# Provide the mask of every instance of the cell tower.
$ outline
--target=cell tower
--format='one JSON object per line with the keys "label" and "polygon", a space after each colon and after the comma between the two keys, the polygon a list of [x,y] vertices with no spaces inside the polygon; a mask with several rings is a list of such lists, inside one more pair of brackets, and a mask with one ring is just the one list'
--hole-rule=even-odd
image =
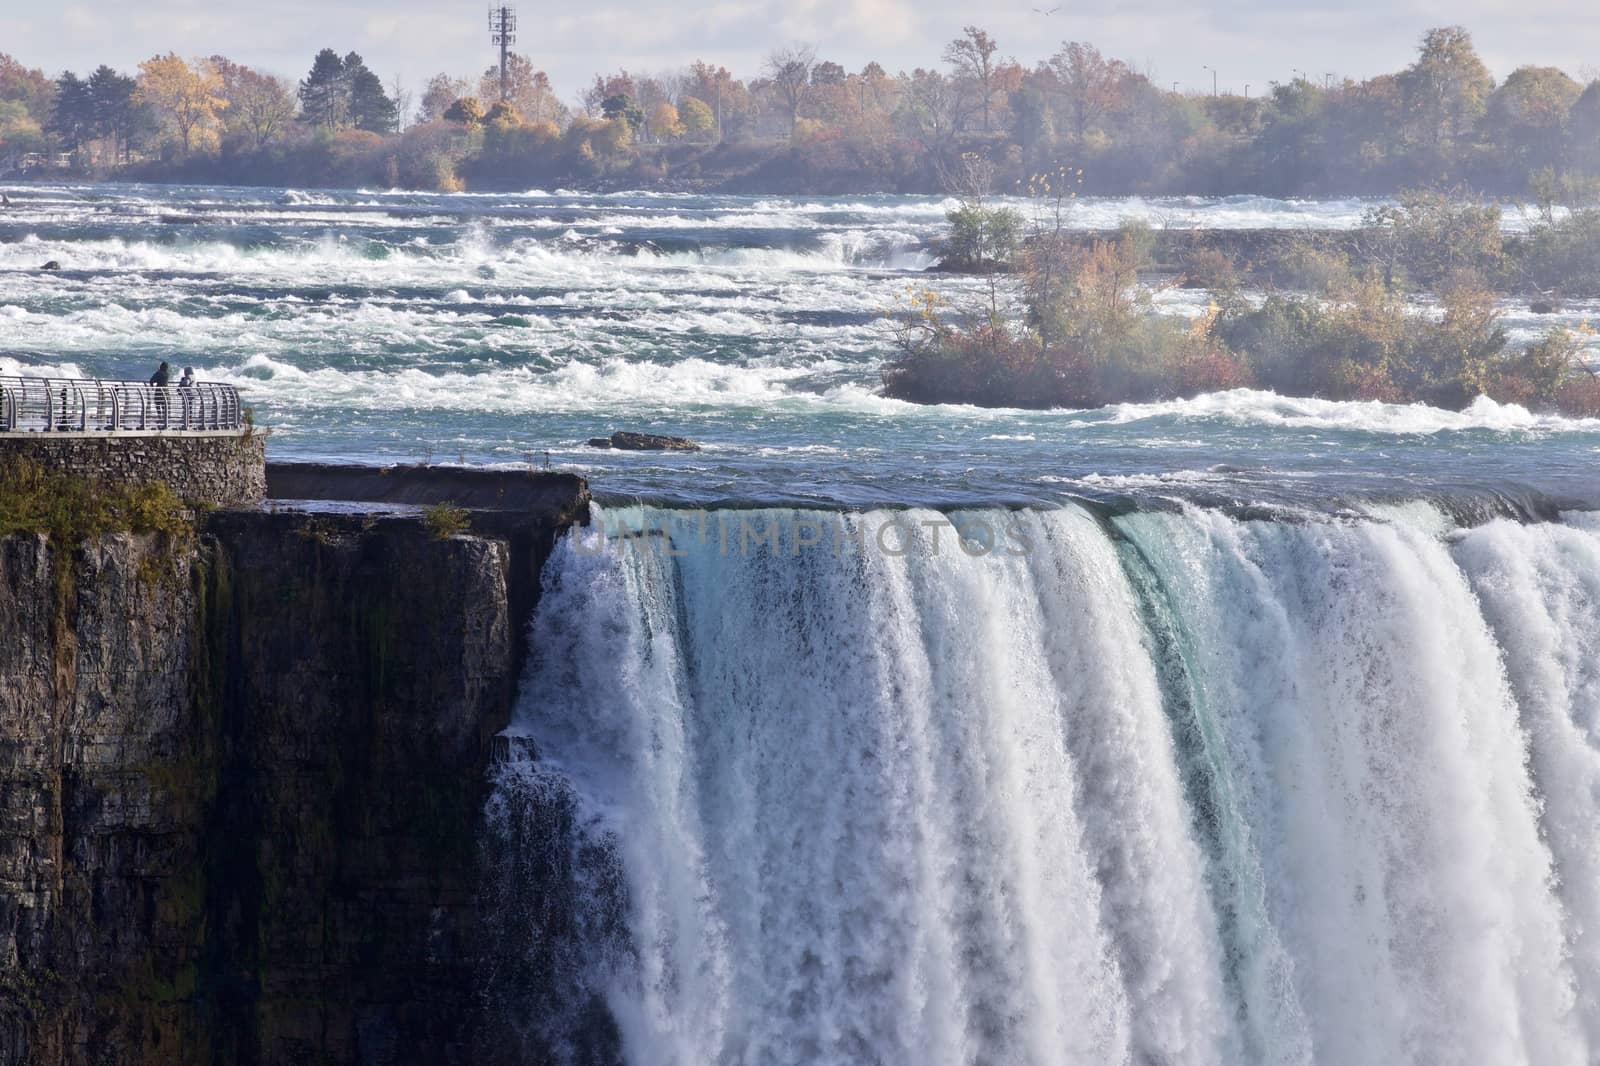
{"label": "cell tower", "polygon": [[510,45],[515,42],[516,18],[515,9],[507,5],[489,9],[489,25],[492,43],[500,47],[500,100],[504,102],[509,100],[508,57]]}

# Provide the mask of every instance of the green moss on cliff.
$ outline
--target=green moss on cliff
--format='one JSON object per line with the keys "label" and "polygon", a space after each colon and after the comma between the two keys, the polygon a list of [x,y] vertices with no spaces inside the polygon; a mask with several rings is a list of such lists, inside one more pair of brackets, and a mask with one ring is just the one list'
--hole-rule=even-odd
{"label": "green moss on cliff", "polygon": [[187,540],[194,532],[193,520],[184,502],[165,483],[110,484],[86,477],[49,470],[29,459],[17,459],[0,468],[0,536],[17,532],[46,532],[56,544],[79,544],[90,538],[111,532],[159,532]]}
{"label": "green moss on cliff", "polygon": [[[69,615],[76,588],[78,564],[77,546],[102,535],[115,532],[160,533],[174,552],[190,544],[196,532],[192,513],[170,487],[160,482],[133,484],[110,484],[93,478],[52,470],[24,457],[0,466],[0,536],[16,533],[43,533],[49,537],[52,547],[55,605],[54,633],[56,690],[64,694],[71,686],[71,661],[75,651],[75,636]],[[152,584],[163,570],[155,559],[141,562],[141,578]]]}

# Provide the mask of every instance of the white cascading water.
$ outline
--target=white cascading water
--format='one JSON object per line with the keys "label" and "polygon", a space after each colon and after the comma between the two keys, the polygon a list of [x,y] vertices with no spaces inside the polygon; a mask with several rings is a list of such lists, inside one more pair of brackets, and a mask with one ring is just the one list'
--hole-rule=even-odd
{"label": "white cascading water", "polygon": [[[1198,509],[1100,519],[1071,508],[1011,513],[597,512],[600,526],[646,531],[628,540],[581,533],[557,546],[531,638],[535,661],[512,733],[536,751],[499,767],[486,844],[496,905],[537,918],[508,933],[503,950],[538,959],[516,1028],[551,1059],[693,1066],[718,1063],[1585,1064],[1600,1044],[1600,531],[1572,524],[1494,524],[1446,535],[1401,521],[1249,522]],[[517,990],[494,1001],[516,1014]]]}

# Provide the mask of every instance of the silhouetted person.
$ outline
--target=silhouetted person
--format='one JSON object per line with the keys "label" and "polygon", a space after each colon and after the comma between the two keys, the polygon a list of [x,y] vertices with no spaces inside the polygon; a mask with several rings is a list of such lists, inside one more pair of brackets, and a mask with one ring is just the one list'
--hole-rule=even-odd
{"label": "silhouetted person", "polygon": [[163,361],[149,380],[149,384],[157,389],[154,399],[155,406],[161,423],[165,424],[167,420],[167,401],[165,391],[170,386],[170,368],[167,362]]}
{"label": "silhouetted person", "polygon": [[180,392],[183,427],[188,429],[191,419],[191,412],[194,408],[195,398],[192,392],[195,382],[193,367],[185,367],[178,384],[179,390],[188,390]]}

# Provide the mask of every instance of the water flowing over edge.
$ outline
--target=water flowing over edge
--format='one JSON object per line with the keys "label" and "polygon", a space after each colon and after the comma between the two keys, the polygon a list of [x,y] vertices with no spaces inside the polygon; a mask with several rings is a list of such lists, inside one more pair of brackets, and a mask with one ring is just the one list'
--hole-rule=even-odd
{"label": "water flowing over edge", "polygon": [[1099,519],[1082,510],[873,513],[597,511],[597,526],[636,537],[576,534],[557,549],[531,637],[535,660],[487,815],[488,894],[505,946],[489,999],[529,1047],[563,1062],[619,1056],[631,1062],[1583,1063],[1600,1043],[1600,905],[1592,840],[1600,773],[1600,533],[1590,515],[1528,526],[1500,519],[1466,530],[1422,504],[1381,521],[1249,522],[1198,509]]}

